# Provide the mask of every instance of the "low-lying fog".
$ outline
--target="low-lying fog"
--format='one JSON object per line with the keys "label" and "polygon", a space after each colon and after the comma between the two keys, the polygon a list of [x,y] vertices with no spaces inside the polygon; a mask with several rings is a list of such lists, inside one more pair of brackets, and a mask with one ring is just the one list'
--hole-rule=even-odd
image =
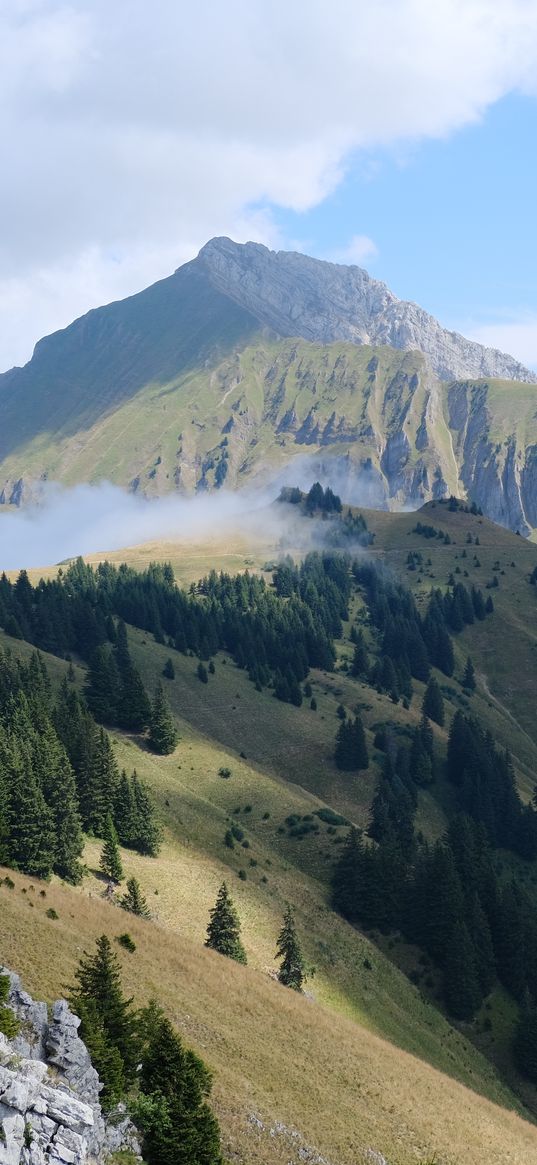
{"label": "low-lying fog", "polygon": [[[0,570],[11,570],[49,565],[80,555],[119,549],[152,540],[203,541],[212,537],[222,538],[228,530],[259,532],[262,510],[262,532],[270,536],[271,515],[267,508],[277,495],[273,490],[238,493],[224,491],[187,498],[174,495],[147,501],[109,483],[95,485],[79,485],[69,489],[53,486],[44,491],[40,502],[18,510],[0,511]],[[273,515],[274,537],[278,534],[278,518]]]}
{"label": "low-lying fog", "polygon": [[118,550],[152,540],[204,541],[240,531],[244,535],[279,542],[281,536],[296,534],[296,525],[288,511],[286,516],[276,507],[269,508],[277,497],[282,485],[291,483],[307,491],[315,480],[331,486],[344,502],[374,508],[385,508],[385,500],[377,482],[344,459],[333,459],[323,464],[306,456],[297,458],[268,483],[238,492],[222,490],[188,497],[174,495],[148,500],[107,482],[94,485],[85,484],[67,488],[52,483],[42,486],[39,502],[17,510],[0,508],[0,571],[52,565],[76,556]]}

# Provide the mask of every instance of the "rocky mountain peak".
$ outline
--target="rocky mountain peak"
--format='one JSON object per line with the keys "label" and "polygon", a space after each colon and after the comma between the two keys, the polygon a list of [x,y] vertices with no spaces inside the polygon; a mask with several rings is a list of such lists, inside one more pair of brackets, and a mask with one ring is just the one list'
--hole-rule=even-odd
{"label": "rocky mountain peak", "polygon": [[322,261],[295,252],[273,251],[257,243],[238,244],[225,237],[212,239],[202,249],[193,264],[206,274],[213,286],[281,336],[295,336],[324,343],[341,340],[358,344],[385,345],[404,350],[418,350],[425,354],[435,374],[443,380],[486,378],[509,379],[534,383],[537,376],[511,356],[476,343],[442,327],[437,320],[416,304],[398,299],[385,284],[373,278],[363,268]]}

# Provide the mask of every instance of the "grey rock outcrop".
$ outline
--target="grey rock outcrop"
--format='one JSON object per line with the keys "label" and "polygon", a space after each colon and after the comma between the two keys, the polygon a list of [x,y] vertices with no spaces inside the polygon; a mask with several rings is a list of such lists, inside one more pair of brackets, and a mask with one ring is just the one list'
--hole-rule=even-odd
{"label": "grey rock outcrop", "polygon": [[54,1002],[50,1018],[46,1004],[36,1002],[23,990],[18,976],[3,969],[10,979],[9,1003],[21,1024],[19,1034],[10,1040],[0,1033],[0,1165],[102,1165],[112,1152],[128,1148],[138,1156],[140,1150],[136,1130],[121,1106],[105,1120],[99,1101],[102,1086],[85,1045],[78,1035],[80,1021],[70,1010],[65,999]]}
{"label": "grey rock outcrop", "polygon": [[385,284],[373,278],[364,269],[321,261],[295,252],[274,252],[257,243],[237,244],[227,238],[214,238],[203,247],[195,263],[205,271],[214,287],[282,336],[296,336],[324,343],[339,340],[368,345],[387,345],[399,349],[420,351],[426,355],[433,371],[442,379],[493,377],[534,383],[537,376],[511,356],[467,339],[458,333],[444,329],[437,320],[416,304],[398,299]]}

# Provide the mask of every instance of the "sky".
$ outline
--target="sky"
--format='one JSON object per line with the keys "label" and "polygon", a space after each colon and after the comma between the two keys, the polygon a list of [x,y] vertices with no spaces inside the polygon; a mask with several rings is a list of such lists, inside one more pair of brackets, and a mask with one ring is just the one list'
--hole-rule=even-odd
{"label": "sky", "polygon": [[35,341],[95,306],[140,290],[194,256],[207,239],[219,234],[364,266],[402,298],[418,302],[447,326],[505,350],[537,369],[537,0],[275,0],[112,0],[0,0],[0,370],[29,360]]}

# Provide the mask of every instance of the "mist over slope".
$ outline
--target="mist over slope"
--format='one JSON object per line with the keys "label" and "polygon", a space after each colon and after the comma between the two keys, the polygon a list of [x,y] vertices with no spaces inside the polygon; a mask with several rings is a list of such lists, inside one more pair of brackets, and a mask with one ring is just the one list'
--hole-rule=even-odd
{"label": "mist over slope", "polygon": [[421,309],[398,301],[387,288],[360,270],[218,238],[205,246],[197,259],[138,295],[93,311],[37,345],[31,362],[0,377],[0,502],[18,505],[34,498],[44,481],[70,485],[108,481],[146,497],[237,489],[275,479],[295,480],[306,462],[308,487],[316,477],[335,482],[345,498],[375,507],[401,509],[452,493],[472,496],[493,520],[526,534],[537,526],[537,393],[532,374],[512,359],[448,333]]}

